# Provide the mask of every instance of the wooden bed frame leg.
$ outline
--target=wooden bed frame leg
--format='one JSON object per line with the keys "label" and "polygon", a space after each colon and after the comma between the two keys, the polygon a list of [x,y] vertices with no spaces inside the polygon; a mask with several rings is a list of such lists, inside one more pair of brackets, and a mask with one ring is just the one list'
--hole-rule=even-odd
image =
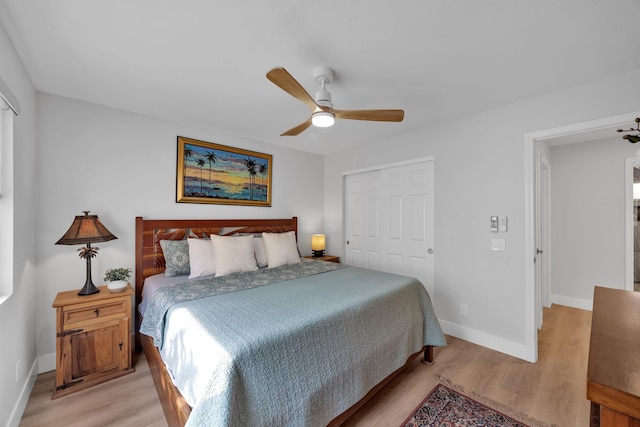
{"label": "wooden bed frame leg", "polygon": [[600,405],[593,402],[591,402],[590,411],[590,421],[589,426],[592,427],[598,427],[602,424],[600,422],[601,420],[601,409]]}
{"label": "wooden bed frame leg", "polygon": [[422,359],[421,358],[421,362],[430,365],[432,365],[434,360],[433,351],[433,346],[426,346],[424,350],[424,355]]}

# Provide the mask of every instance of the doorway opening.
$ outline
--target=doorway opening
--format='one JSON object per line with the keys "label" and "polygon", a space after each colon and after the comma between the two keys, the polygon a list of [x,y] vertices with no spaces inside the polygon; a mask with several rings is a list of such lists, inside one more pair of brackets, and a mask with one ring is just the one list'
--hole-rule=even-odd
{"label": "doorway opening", "polygon": [[[537,274],[535,261],[538,242],[536,236],[540,233],[544,234],[547,230],[537,230],[541,225],[536,224],[536,202],[537,194],[536,177],[536,142],[562,137],[572,138],[570,137],[580,138],[590,132],[596,132],[604,130],[608,132],[615,132],[615,128],[624,126],[633,121],[638,116],[638,112],[586,122],[525,134],[524,138],[525,148],[525,162],[524,166],[525,176],[525,311],[527,326],[526,346],[527,350],[527,361],[536,362],[538,355],[538,337],[539,313],[542,309],[543,299]],[[633,263],[626,262],[629,278],[627,284],[633,280]],[[629,230],[625,235],[632,236],[633,221],[629,227],[629,219],[626,224]],[[628,256],[633,257],[633,248]],[[629,238],[632,249],[633,239]],[[630,188],[633,180],[629,180]],[[630,219],[632,214],[628,213]]]}
{"label": "doorway opening", "polygon": [[633,192],[632,190],[633,198],[633,245],[634,274],[633,283],[633,291],[640,292],[640,159],[634,159],[632,176],[633,174]]}
{"label": "doorway opening", "polygon": [[625,206],[625,252],[626,254],[625,289],[629,290],[640,291],[640,156],[625,159],[625,192],[627,195]]}

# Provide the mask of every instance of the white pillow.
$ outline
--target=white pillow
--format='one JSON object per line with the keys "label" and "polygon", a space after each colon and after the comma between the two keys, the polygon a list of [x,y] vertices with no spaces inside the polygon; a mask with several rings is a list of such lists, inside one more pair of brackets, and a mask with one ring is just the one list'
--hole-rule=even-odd
{"label": "white pillow", "polygon": [[277,267],[282,265],[295,264],[301,262],[298,250],[294,231],[283,233],[270,233],[266,232],[262,233],[265,245],[268,265],[269,268]]}
{"label": "white pillow", "polygon": [[190,271],[189,278],[193,278],[214,275],[216,272],[213,247],[209,239],[204,239],[188,238]]}
{"label": "white pillow", "polygon": [[268,263],[265,244],[263,237],[254,236],[254,241],[253,239],[255,256],[257,263],[258,267],[267,267]]}
{"label": "white pillow", "polygon": [[253,271],[258,269],[254,252],[253,235],[243,236],[223,236],[211,235],[211,242],[213,249],[216,271],[216,277],[227,275],[232,273],[248,271]]}

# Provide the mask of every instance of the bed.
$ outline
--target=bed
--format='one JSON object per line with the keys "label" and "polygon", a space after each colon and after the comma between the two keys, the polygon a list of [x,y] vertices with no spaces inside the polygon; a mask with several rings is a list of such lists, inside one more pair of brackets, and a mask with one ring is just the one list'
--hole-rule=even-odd
{"label": "bed", "polygon": [[[245,220],[152,220],[136,217],[136,344],[143,349],[169,425],[340,425],[422,352],[427,363],[433,361],[433,347],[447,345],[424,287],[415,279],[321,261],[301,259],[295,245],[298,218]],[[191,250],[210,243],[215,246],[217,277],[195,268],[198,251],[192,251],[192,279],[174,272],[176,258],[169,247],[183,246],[186,239]],[[221,261],[222,252],[233,263],[243,258],[234,248],[243,245],[245,254],[249,239],[253,244],[255,269],[235,271]],[[267,244],[267,260],[259,246]],[[291,239],[294,239],[295,256],[291,254]]]}

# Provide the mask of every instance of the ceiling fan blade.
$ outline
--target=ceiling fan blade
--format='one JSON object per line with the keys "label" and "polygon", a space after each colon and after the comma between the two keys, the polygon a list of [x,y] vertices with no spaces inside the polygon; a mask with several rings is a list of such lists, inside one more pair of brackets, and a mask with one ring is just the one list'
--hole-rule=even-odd
{"label": "ceiling fan blade", "polygon": [[359,120],[376,121],[397,122],[403,121],[405,111],[396,109],[386,110],[336,110],[332,109],[331,111],[335,116],[336,118],[343,119]]}
{"label": "ceiling fan blade", "polygon": [[308,128],[312,123],[312,119],[310,116],[306,121],[283,133],[279,136],[294,136],[298,135]]}
{"label": "ceiling fan blade", "polygon": [[314,112],[318,107],[315,101],[293,76],[281,67],[275,67],[266,74],[266,77],[277,86],[304,103]]}

